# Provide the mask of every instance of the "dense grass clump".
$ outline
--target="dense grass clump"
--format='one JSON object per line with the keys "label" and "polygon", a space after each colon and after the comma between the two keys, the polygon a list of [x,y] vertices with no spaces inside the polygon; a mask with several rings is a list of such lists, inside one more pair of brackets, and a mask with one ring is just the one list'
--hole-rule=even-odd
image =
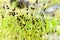
{"label": "dense grass clump", "polygon": [[[4,5],[0,7],[0,40],[49,40],[49,38],[50,40],[49,35],[52,34],[60,35],[60,26],[59,28],[60,24],[60,19],[55,17],[55,15],[52,16],[54,17],[47,15],[46,16],[44,12],[40,14],[38,11],[45,8],[41,7],[41,8],[33,6],[36,4],[34,4],[32,5],[27,7],[26,9],[26,7],[22,9],[20,9],[13,5],[7,5],[9,4],[5,5]],[[45,4],[42,5],[45,7]],[[44,0],[40,0],[42,1]],[[36,3],[38,3],[37,1]],[[53,3],[55,3],[54,1]],[[46,5],[47,5],[47,4],[46,3]]]}

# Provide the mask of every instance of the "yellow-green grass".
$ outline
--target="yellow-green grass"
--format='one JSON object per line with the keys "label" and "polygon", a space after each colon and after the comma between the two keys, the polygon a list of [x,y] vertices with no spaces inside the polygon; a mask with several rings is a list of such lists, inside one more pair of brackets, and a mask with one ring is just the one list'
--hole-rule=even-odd
{"label": "yellow-green grass", "polygon": [[[58,29],[60,25],[60,19],[57,18],[57,17],[49,17],[44,15],[44,17],[40,15],[38,15],[38,18],[36,18],[36,16],[38,12],[37,12],[39,10],[39,8],[35,9],[35,10],[33,10],[29,8],[29,12],[28,12],[29,14],[27,15],[26,13],[27,13],[26,8],[23,9],[20,9],[16,7],[16,10],[15,11],[16,13],[19,13],[15,15],[15,16],[9,15],[10,13],[9,12],[11,12],[14,7],[14,6],[11,6],[9,5],[9,7],[10,9],[3,9],[2,7],[0,7],[1,10],[0,10],[0,40],[47,40],[48,38],[44,37],[44,39],[43,39],[43,37],[41,37],[47,35],[47,34],[53,34],[55,29],[57,32],[54,32],[60,35],[60,29]],[[53,3],[53,4],[56,3],[53,1],[53,2],[51,2],[51,5]],[[3,19],[1,15],[3,15],[4,17]],[[33,16],[31,16],[31,13],[33,14]],[[18,20],[17,20],[17,17],[18,17]],[[56,14],[57,12],[55,12]],[[35,1],[35,0],[34,0]],[[57,0],[56,1],[57,1]],[[3,2],[3,1],[2,1]],[[59,11],[58,11],[59,12]],[[24,15],[24,16],[23,15]],[[20,17],[21,16],[21,17]],[[22,16],[23,16],[23,17]],[[24,18],[25,17],[25,18]],[[42,17],[43,17],[43,18]]]}

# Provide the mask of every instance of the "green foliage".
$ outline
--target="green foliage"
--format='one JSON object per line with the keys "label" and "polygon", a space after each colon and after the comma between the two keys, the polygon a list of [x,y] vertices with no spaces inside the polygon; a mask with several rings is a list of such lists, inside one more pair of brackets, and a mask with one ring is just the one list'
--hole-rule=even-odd
{"label": "green foliage", "polygon": [[[25,13],[27,12],[26,10],[26,8],[23,9],[20,9],[16,7],[15,15],[13,15],[13,13],[14,11],[11,10],[14,8],[15,5],[14,5],[15,3],[14,2],[13,7],[11,6],[9,7],[9,9],[3,9],[3,7],[0,7],[1,10],[0,10],[0,13],[1,15],[0,15],[0,40],[47,40],[48,38],[45,37],[46,35],[53,34],[54,33],[54,28],[57,31],[57,34],[60,34],[60,29],[58,29],[59,27],[58,27],[58,24],[60,26],[60,20],[54,17],[47,16],[43,14],[42,15],[39,15],[37,14],[38,13],[37,11],[39,10],[39,8],[36,8],[35,10],[32,10],[32,9],[28,8],[29,9],[28,14]],[[56,3],[56,1],[59,3],[57,0],[54,1],[52,0],[51,3],[47,4],[46,6],[49,6]],[[41,0],[43,2],[44,0]],[[35,16],[37,15],[38,17]],[[16,13],[18,13],[17,15]],[[4,15],[2,16],[2,15]],[[11,13],[10,13],[11,12]],[[52,32],[53,31],[53,32]],[[56,32],[55,33],[56,33]],[[44,38],[43,38],[44,37]]]}

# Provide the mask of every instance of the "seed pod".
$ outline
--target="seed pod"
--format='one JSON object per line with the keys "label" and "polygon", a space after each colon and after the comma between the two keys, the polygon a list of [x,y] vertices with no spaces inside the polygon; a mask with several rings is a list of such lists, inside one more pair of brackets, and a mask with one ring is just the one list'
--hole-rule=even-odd
{"label": "seed pod", "polygon": [[54,31],[57,32],[57,30]]}
{"label": "seed pod", "polygon": [[23,15],[22,15],[23,17],[25,16]]}
{"label": "seed pod", "polygon": [[41,16],[44,16],[42,12]]}
{"label": "seed pod", "polygon": [[36,31],[35,33],[37,33]]}
{"label": "seed pod", "polygon": [[29,30],[28,27],[27,30]]}
{"label": "seed pod", "polygon": [[54,14],[51,16],[54,17],[56,15]]}
{"label": "seed pod", "polygon": [[42,37],[42,34],[40,34],[40,37]]}
{"label": "seed pod", "polygon": [[33,16],[33,13],[31,13],[31,16]]}
{"label": "seed pod", "polygon": [[15,7],[14,9],[11,10],[14,11],[15,11]]}
{"label": "seed pod", "polygon": [[22,22],[20,22],[20,26],[22,26]]}
{"label": "seed pod", "polygon": [[44,25],[44,26],[46,30],[46,25]]}
{"label": "seed pod", "polygon": [[32,4],[35,5],[35,3]]}
{"label": "seed pod", "polygon": [[21,17],[23,20],[24,15],[22,15]]}
{"label": "seed pod", "polygon": [[41,26],[41,31],[43,29]]}
{"label": "seed pod", "polygon": [[9,9],[9,7],[6,8]]}
{"label": "seed pod", "polygon": [[5,9],[5,6],[2,7]]}
{"label": "seed pod", "polygon": [[25,40],[25,38],[22,39]]}
{"label": "seed pod", "polygon": [[12,15],[15,16],[15,12],[13,12]]}
{"label": "seed pod", "polygon": [[32,29],[30,28],[29,28],[30,30]]}
{"label": "seed pod", "polygon": [[21,17],[21,16],[22,15],[18,16]]}
{"label": "seed pod", "polygon": [[20,28],[23,29],[23,27]]}
{"label": "seed pod", "polygon": [[47,24],[44,18],[43,21],[46,25]]}
{"label": "seed pod", "polygon": [[42,10],[45,11],[47,9],[45,8]]}
{"label": "seed pod", "polygon": [[48,31],[47,34],[48,36]]}
{"label": "seed pod", "polygon": [[28,7],[26,10],[28,11]]}
{"label": "seed pod", "polygon": [[28,21],[27,18],[26,21]]}
{"label": "seed pod", "polygon": [[40,30],[39,28],[38,30]]}
{"label": "seed pod", "polygon": [[12,15],[12,12],[9,12],[9,16]]}
{"label": "seed pod", "polygon": [[2,16],[1,14],[2,18],[4,18],[3,14]]}
{"label": "seed pod", "polygon": [[17,16],[17,20],[20,21],[22,20],[18,17],[20,16]]}
{"label": "seed pod", "polygon": [[35,22],[32,18],[32,24],[35,24]]}
{"label": "seed pod", "polygon": [[33,30],[35,29],[33,28],[32,28]]}
{"label": "seed pod", "polygon": [[36,22],[38,22],[38,19],[36,17]]}
{"label": "seed pod", "polygon": [[17,39],[17,37],[14,38]]}
{"label": "seed pod", "polygon": [[36,9],[32,7],[31,7],[32,10]]}
{"label": "seed pod", "polygon": [[9,15],[15,16],[16,15],[15,12],[9,12]]}
{"label": "seed pod", "polygon": [[5,6],[8,7],[8,5]]}
{"label": "seed pod", "polygon": [[30,19],[27,20],[30,21]]}
{"label": "seed pod", "polygon": [[9,9],[8,5],[6,5],[7,9]]}
{"label": "seed pod", "polygon": [[29,14],[27,13],[26,13],[27,15]]}
{"label": "seed pod", "polygon": [[26,24],[23,24],[23,26],[26,26]]}
{"label": "seed pod", "polygon": [[36,0],[36,3],[38,3],[38,0]]}
{"label": "seed pod", "polygon": [[17,12],[16,14],[18,14]]}
{"label": "seed pod", "polygon": [[43,5],[44,7],[46,3],[44,3]]}

